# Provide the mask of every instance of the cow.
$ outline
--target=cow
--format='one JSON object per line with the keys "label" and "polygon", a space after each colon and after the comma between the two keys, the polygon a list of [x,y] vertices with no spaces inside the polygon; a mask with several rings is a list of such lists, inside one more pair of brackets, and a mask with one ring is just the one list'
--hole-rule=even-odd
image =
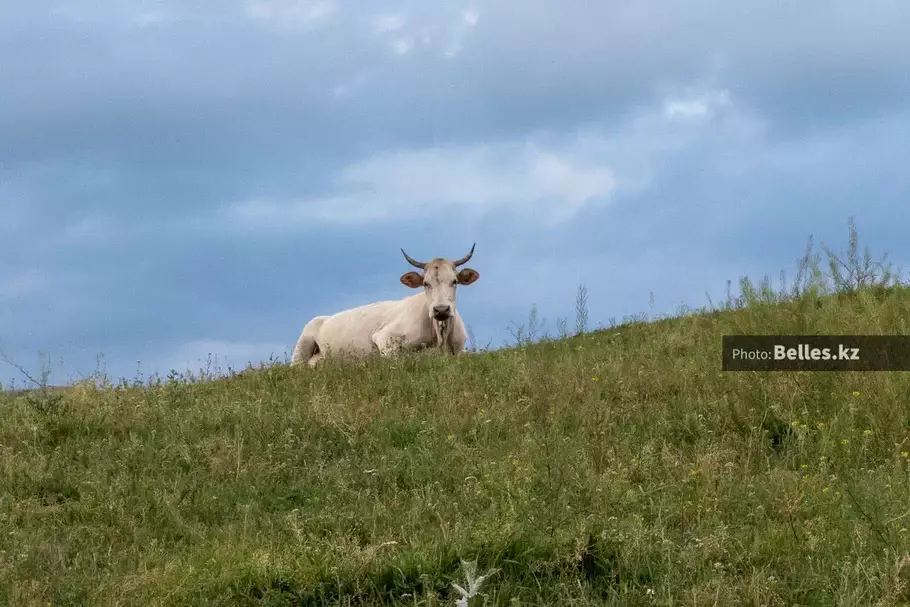
{"label": "cow", "polygon": [[329,315],[315,316],[303,329],[292,353],[291,366],[306,364],[312,367],[328,355],[351,359],[362,358],[377,352],[386,357],[405,350],[411,351],[436,346],[446,353],[457,354],[464,352],[466,339],[465,324],[456,309],[456,285],[471,285],[479,279],[479,272],[470,268],[456,269],[472,259],[476,242],[466,256],[454,261],[442,258],[435,258],[428,262],[418,262],[401,249],[407,262],[424,272],[408,271],[400,277],[400,282],[410,288],[422,291],[399,300],[380,301]]}

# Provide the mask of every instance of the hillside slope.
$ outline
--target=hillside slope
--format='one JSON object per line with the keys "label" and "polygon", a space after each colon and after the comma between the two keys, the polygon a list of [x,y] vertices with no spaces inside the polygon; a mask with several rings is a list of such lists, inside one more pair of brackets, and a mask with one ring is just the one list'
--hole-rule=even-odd
{"label": "hillside slope", "polygon": [[455,604],[454,582],[466,585],[459,559],[478,560],[478,574],[497,569],[481,588],[489,604],[675,604],[852,605],[893,604],[910,596],[910,373],[721,373],[721,335],[732,333],[908,333],[910,295],[902,288],[820,299],[809,294],[793,301],[632,325],[563,340],[451,359],[428,355],[293,370],[281,364],[214,381],[98,389],[83,385],[57,397],[0,395],[0,602],[12,605],[138,605]]}

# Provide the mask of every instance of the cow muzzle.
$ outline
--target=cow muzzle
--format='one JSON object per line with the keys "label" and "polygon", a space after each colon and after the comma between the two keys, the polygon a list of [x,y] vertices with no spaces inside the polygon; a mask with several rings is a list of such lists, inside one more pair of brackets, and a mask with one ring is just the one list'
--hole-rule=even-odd
{"label": "cow muzzle", "polygon": [[432,314],[434,319],[438,321],[444,321],[451,318],[452,314],[451,305],[435,305],[432,310]]}

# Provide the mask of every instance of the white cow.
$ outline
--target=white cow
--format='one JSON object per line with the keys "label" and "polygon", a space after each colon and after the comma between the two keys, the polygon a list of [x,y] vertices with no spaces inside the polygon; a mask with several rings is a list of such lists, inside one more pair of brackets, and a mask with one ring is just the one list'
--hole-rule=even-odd
{"label": "white cow", "polygon": [[465,257],[456,261],[437,258],[425,263],[414,260],[402,250],[405,259],[412,265],[423,270],[423,274],[413,271],[402,274],[400,281],[412,289],[423,288],[421,292],[400,300],[378,302],[354,308],[329,316],[316,316],[305,326],[295,346],[291,361],[292,365],[308,364],[313,366],[326,356],[361,358],[378,351],[382,356],[389,356],[401,350],[414,350],[436,345],[444,351],[454,354],[464,351],[466,338],[465,325],[455,308],[457,284],[470,285],[479,278],[479,272],[469,268],[455,270],[473,257],[473,247]]}

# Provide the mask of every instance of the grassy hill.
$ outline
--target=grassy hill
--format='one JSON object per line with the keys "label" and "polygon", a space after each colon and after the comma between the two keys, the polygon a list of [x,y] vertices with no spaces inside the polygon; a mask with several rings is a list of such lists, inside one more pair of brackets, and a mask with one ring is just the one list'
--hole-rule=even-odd
{"label": "grassy hill", "polygon": [[901,287],[860,288],[830,295],[812,286],[787,297],[744,281],[742,298],[720,311],[706,311],[451,359],[427,354],[295,370],[278,363],[228,378],[194,382],[176,378],[140,385],[79,385],[63,393],[0,395],[0,602],[12,605],[454,605],[459,596],[451,583],[467,586],[462,560],[476,563],[477,574],[492,572],[469,604],[890,605],[910,600],[910,373],[721,373],[721,335],[735,333],[909,333],[910,291]]}

